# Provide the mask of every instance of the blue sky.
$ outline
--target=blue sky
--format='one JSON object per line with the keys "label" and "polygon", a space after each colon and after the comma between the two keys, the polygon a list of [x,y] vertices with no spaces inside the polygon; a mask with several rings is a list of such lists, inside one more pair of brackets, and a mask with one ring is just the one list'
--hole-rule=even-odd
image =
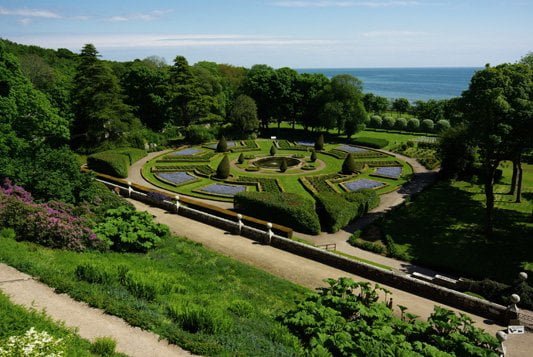
{"label": "blue sky", "polygon": [[86,43],[93,43],[105,59],[127,60],[155,55],[165,57],[170,64],[177,54],[186,56],[191,63],[204,60],[248,66],[258,63],[265,63],[275,67],[288,66],[296,68],[327,67],[407,67],[430,66],[482,66],[486,63],[514,62],[533,49],[533,0],[527,0],[326,0],[189,0],[115,1],[111,0],[75,1],[70,0],[44,1],[0,0],[0,37],[17,42],[52,48],[65,47],[77,52]]}

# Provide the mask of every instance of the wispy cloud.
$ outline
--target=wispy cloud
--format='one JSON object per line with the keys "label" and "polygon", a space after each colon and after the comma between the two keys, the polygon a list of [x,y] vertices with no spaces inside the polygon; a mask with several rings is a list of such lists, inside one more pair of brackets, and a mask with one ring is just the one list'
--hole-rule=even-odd
{"label": "wispy cloud", "polygon": [[355,7],[381,8],[388,7],[392,7],[411,6],[420,5],[420,1],[412,0],[399,0],[377,1],[331,1],[327,0],[307,1],[293,1],[290,0],[286,1],[277,1],[272,3],[273,6],[292,8],[331,8],[336,7],[340,8]]}
{"label": "wispy cloud", "polygon": [[136,13],[121,15],[117,15],[109,17],[108,20],[114,22],[122,22],[138,20],[145,21],[149,21],[157,19],[173,11],[174,10],[154,10],[147,13]]}
{"label": "wispy cloud", "polygon": [[95,45],[97,49],[139,48],[217,47],[216,46],[224,47],[269,46],[321,46],[339,43],[341,41],[326,39],[304,38],[300,38],[276,36],[253,36],[234,34],[172,34],[164,35],[130,34],[110,34],[108,35],[72,35],[68,36],[58,35],[25,35],[11,37],[14,41],[22,43],[29,43],[48,47],[61,48],[80,49],[85,43],[91,43]]}
{"label": "wispy cloud", "polygon": [[34,17],[45,18],[56,19],[63,17],[57,13],[50,10],[41,9],[21,8],[8,8],[0,7],[0,15],[7,16],[20,16],[28,18],[29,17]]}

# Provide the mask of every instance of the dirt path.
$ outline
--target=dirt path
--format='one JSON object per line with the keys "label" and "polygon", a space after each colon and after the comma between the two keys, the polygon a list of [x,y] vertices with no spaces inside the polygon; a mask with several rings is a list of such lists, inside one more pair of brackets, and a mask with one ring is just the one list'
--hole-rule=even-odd
{"label": "dirt path", "polygon": [[106,314],[101,310],[89,307],[87,304],[73,300],[68,295],[55,293],[53,289],[35,280],[30,276],[4,264],[0,264],[0,289],[9,296],[12,302],[28,307],[32,307],[38,310],[46,310],[47,315],[57,321],[64,321],[67,327],[77,328],[80,336],[91,341],[98,337],[109,336],[115,339],[117,343],[117,350],[130,356],[146,357],[157,356],[191,356],[191,354],[175,345],[168,344],[157,335],[130,325],[120,318]]}
{"label": "dirt path", "polygon": [[[155,217],[156,221],[168,225],[175,234],[186,237],[193,241],[201,243],[206,247],[220,253],[269,272],[275,275],[311,289],[324,285],[323,280],[327,278],[336,278],[344,276],[351,277],[358,281],[369,281],[369,280],[293,254],[268,246],[259,244],[244,237],[233,235],[208,225],[152,207],[137,201],[129,200],[137,209],[147,211]],[[436,303],[428,299],[423,298],[410,293],[380,284],[393,292],[394,306],[400,304],[408,307],[410,312],[425,318],[433,311],[433,307]],[[513,352],[508,356],[530,356],[529,352],[533,343],[533,333],[519,336],[512,336],[508,343],[508,350]],[[476,323],[476,325],[486,330],[493,335],[503,328],[480,317],[467,313]],[[460,310],[441,304],[437,304],[455,311]]]}

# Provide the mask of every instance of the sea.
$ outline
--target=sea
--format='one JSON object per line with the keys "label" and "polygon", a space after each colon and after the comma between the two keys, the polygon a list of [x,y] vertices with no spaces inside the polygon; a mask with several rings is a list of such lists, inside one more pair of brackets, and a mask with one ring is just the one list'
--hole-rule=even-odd
{"label": "sea", "polygon": [[462,92],[468,88],[472,76],[476,71],[482,69],[475,67],[426,67],[422,68],[318,68],[296,69],[300,73],[321,73],[329,78],[341,74],[350,74],[360,79],[363,83],[363,93],[372,93],[392,99],[397,98],[406,98],[412,102],[419,100],[426,101],[430,99],[448,99],[454,97],[460,96]]}

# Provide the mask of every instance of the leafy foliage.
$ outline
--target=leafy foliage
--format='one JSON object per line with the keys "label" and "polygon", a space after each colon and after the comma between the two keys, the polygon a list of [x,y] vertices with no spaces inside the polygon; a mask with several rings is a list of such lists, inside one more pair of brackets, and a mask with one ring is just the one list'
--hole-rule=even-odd
{"label": "leafy foliage", "polygon": [[227,155],[224,155],[224,156],[218,166],[216,172],[216,176],[221,179],[225,179],[229,177],[230,171],[230,164],[229,159]]}
{"label": "leafy foliage", "polygon": [[224,136],[222,136],[218,142],[216,147],[216,151],[219,152],[227,152],[228,150],[228,145],[226,140]]}
{"label": "leafy foliage", "polygon": [[299,231],[312,234],[316,234],[320,232],[320,222],[315,210],[312,202],[295,193],[252,192],[243,192],[234,196],[234,204],[236,209],[244,213],[252,212],[255,217],[287,226]]}
{"label": "leafy foliage", "polygon": [[357,167],[354,159],[352,153],[348,153],[342,165],[342,173],[345,174],[349,175],[354,173],[357,171]]}
{"label": "leafy foliage", "polygon": [[153,248],[163,239],[167,238],[169,234],[168,227],[154,222],[152,217],[147,212],[139,212],[127,207],[120,207],[120,208],[108,210],[105,216],[105,221],[96,225],[94,231],[100,239],[107,242],[113,250],[121,252],[145,252]]}
{"label": "leafy foliage", "polygon": [[348,278],[326,279],[329,286],[317,289],[317,293],[311,294],[295,308],[288,311],[278,318],[300,340],[309,355],[359,356],[366,355],[378,356],[383,355],[442,356],[465,355],[496,356],[499,343],[495,338],[473,326],[471,319],[463,314],[457,315],[453,312],[437,306],[426,322],[416,321],[417,316],[405,312],[403,307],[401,318],[397,318],[384,302],[379,302],[379,293],[388,291],[377,286],[373,287],[368,283],[356,282]]}

